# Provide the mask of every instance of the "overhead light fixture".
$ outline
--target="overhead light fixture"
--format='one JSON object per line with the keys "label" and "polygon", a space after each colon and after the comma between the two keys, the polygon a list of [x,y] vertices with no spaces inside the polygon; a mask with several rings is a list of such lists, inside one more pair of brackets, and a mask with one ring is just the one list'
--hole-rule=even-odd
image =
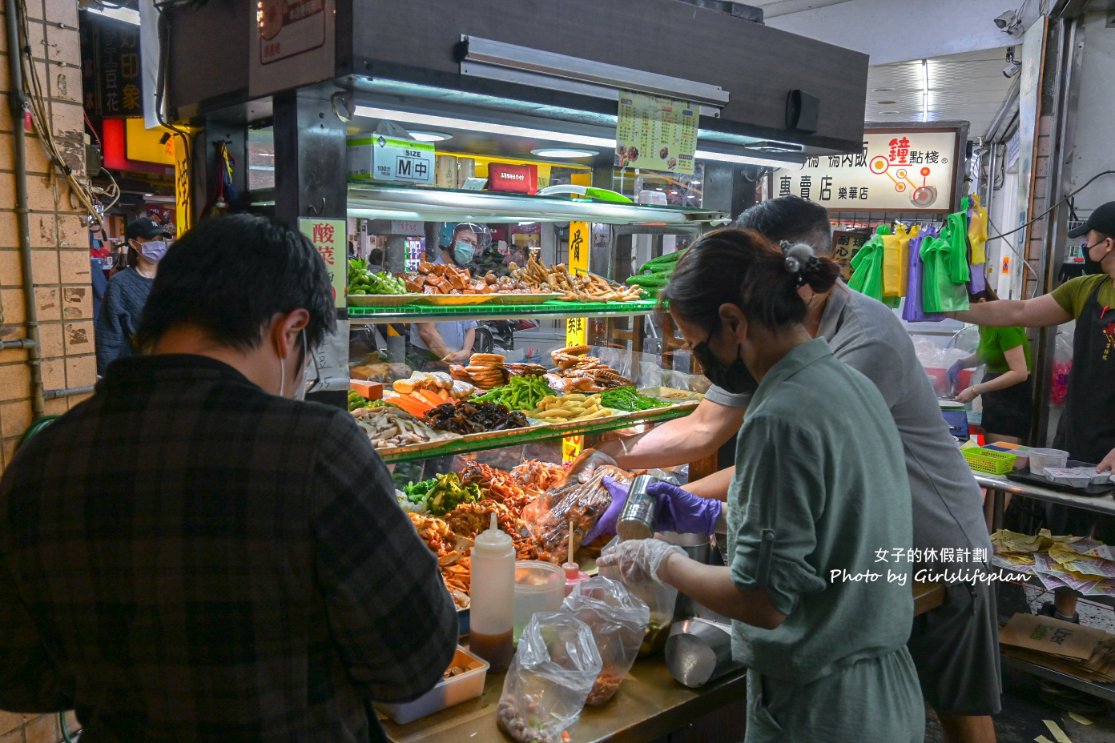
{"label": "overhead light fixture", "polygon": [[105,7],[101,8],[90,8],[83,9],[91,13],[138,26],[140,25],[140,16],[139,11],[135,9],[122,7],[118,8]]}
{"label": "overhead light fixture", "polygon": [[452,135],[442,132],[414,129],[416,130],[409,130],[409,134],[416,140],[422,142],[436,142],[445,141],[451,139]]}
{"label": "overhead light fixture", "polygon": [[1019,74],[1022,65],[1015,59],[1014,51],[1014,47],[1008,47],[1006,54],[1006,64],[1001,73],[1007,78],[1012,78]]}
{"label": "overhead light fixture", "polygon": [[573,159],[593,157],[601,153],[595,150],[572,148],[537,148],[531,150],[531,154],[539,157],[561,159]]}
{"label": "overhead light fixture", "polygon": [[923,58],[921,61],[922,69],[923,95],[923,123],[928,122],[929,110],[928,104],[929,100],[929,73],[928,60]]}
{"label": "overhead light fixture", "polygon": [[[353,116],[375,119],[384,119],[401,123],[440,128],[463,130],[518,137],[538,139],[565,144],[612,149],[616,146],[615,139],[586,135],[464,119],[394,110],[364,105],[355,105]],[[694,158],[739,164],[772,167],[781,167],[798,163],[750,156],[730,154],[698,149],[694,154]]]}

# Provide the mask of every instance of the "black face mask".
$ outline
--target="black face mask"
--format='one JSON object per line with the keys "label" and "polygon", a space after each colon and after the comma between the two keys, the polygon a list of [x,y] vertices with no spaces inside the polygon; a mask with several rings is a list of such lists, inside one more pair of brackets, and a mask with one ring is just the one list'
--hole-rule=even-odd
{"label": "black face mask", "polygon": [[732,394],[750,394],[755,392],[759,385],[741,358],[741,352],[737,349],[737,357],[731,364],[725,365],[715,357],[709,348],[707,339],[693,347],[692,352],[700,364],[706,377],[715,385]]}
{"label": "black face mask", "polygon": [[[1095,261],[1090,256],[1090,250],[1103,242],[1085,246],[1082,250],[1084,261],[1084,273],[1087,275],[1097,275],[1105,273],[1103,266],[1103,261]],[[1110,253],[1105,258],[1111,255]]]}

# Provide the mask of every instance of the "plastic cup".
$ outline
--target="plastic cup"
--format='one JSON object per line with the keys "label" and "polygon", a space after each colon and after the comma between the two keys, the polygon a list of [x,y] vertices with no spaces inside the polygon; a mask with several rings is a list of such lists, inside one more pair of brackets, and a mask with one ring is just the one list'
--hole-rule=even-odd
{"label": "plastic cup", "polygon": [[517,644],[520,636],[533,615],[538,612],[554,612],[559,610],[565,595],[565,575],[560,567],[544,561],[530,560],[515,562],[513,642]]}
{"label": "plastic cup", "polygon": [[1068,459],[1068,452],[1056,449],[1038,448],[1032,448],[1029,452],[1029,466],[1031,474],[1040,475],[1044,475],[1046,467],[1061,468],[1066,466]]}

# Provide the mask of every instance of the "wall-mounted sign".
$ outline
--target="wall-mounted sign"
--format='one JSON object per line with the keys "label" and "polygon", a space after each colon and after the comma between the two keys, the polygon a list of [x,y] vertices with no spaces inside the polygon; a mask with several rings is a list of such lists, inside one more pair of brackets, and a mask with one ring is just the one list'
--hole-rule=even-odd
{"label": "wall-mounted sign", "polygon": [[348,137],[347,144],[348,176],[355,180],[395,181],[415,184],[433,184],[435,180],[435,149],[433,144],[372,133]]}
{"label": "wall-mounted sign", "polygon": [[142,72],[140,48],[140,27],[92,13],[84,13],[80,24],[83,65],[84,107],[99,117],[143,117]]}
{"label": "wall-mounted sign", "polygon": [[908,212],[927,211],[944,212],[953,209],[958,138],[956,130],[892,129],[894,130],[865,130],[863,148],[859,153],[809,158],[802,166],[779,169],[773,173],[773,191],[775,196],[796,195],[837,211],[895,211]]}
{"label": "wall-mounted sign", "polygon": [[832,235],[832,259],[840,265],[844,280],[851,280],[851,260],[868,239],[869,235],[863,232],[843,230],[835,230]]}
{"label": "wall-mounted sign", "polygon": [[335,0],[258,0],[252,23],[249,48],[249,92],[253,97],[320,81],[333,77],[335,69]]}
{"label": "wall-mounted sign", "polygon": [[622,90],[619,94],[615,163],[620,168],[635,168],[692,175],[694,171],[694,153],[696,148],[699,110],[697,105],[686,101]]}
{"label": "wall-mounted sign", "polygon": [[309,238],[324,260],[331,278],[335,308],[344,308],[346,304],[347,274],[347,219],[329,219],[299,218],[299,230]]}

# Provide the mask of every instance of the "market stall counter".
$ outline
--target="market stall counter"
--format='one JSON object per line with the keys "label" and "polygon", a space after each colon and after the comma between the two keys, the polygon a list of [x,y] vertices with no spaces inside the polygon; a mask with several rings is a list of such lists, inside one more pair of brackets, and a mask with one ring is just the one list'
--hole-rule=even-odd
{"label": "market stall counter", "polygon": [[[698,718],[746,699],[746,670],[731,672],[699,689],[689,689],[673,680],[662,655],[637,659],[614,700],[602,707],[585,707],[577,724],[569,730],[571,740],[580,743],[607,741],[615,743],[639,743],[652,741],[684,728]],[[395,743],[458,743],[463,740],[472,743],[505,743],[508,739],[497,728],[497,710],[505,673],[488,673],[481,696],[401,726],[381,715],[381,721],[389,739]],[[935,583],[914,582],[915,613],[920,615],[940,605],[944,595],[943,585]],[[743,734],[745,719],[738,720],[740,738]]]}
{"label": "market stall counter", "polygon": [[1115,515],[1115,495],[1111,494],[1096,496],[1079,495],[1012,480],[1000,475],[993,475],[974,472],[975,478],[981,487],[986,488],[993,501],[994,512],[992,525],[995,530],[1003,528],[1005,494],[1019,495],[1050,503],[1111,515]]}

